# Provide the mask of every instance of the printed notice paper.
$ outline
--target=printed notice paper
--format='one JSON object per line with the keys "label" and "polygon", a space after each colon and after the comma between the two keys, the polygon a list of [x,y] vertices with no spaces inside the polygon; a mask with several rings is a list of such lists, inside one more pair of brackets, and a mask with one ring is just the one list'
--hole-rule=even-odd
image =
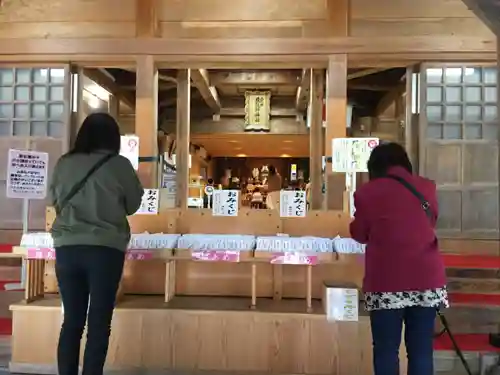
{"label": "printed notice paper", "polygon": [[352,172],[368,172],[367,167],[367,163],[372,150],[379,144],[379,138],[337,138],[332,140],[332,149],[333,153],[332,158],[332,171],[335,172],[347,173]]}
{"label": "printed notice paper", "polygon": [[154,215],[158,214],[159,204],[159,189],[144,189],[144,193],[142,199],[141,205],[139,209],[136,213],[136,215]]}
{"label": "printed notice paper", "polygon": [[121,137],[120,154],[129,160],[135,170],[138,170],[139,162],[139,137],[134,135],[126,135]]}
{"label": "printed notice paper", "polygon": [[239,190],[214,190],[213,194],[212,209],[212,216],[238,216],[239,204]]}
{"label": "printed notice paper", "polygon": [[6,192],[8,198],[35,199],[45,199],[47,191],[47,182],[48,162],[49,158],[48,153],[33,151],[27,151],[10,149],[8,157],[7,180],[7,187]]}
{"label": "printed notice paper", "polygon": [[291,191],[282,190],[280,193],[280,217],[306,217],[306,193],[303,191]]}

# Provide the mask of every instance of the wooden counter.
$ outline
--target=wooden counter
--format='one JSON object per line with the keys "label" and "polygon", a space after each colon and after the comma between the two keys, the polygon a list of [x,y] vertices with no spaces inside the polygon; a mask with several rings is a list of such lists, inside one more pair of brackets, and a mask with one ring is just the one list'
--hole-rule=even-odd
{"label": "wooden counter", "polygon": [[[154,369],[238,371],[283,374],[367,375],[372,374],[371,336],[368,317],[362,315],[359,322],[327,322],[319,301],[314,301],[312,313],[307,313],[303,300],[260,300],[256,310],[249,310],[250,298],[198,297],[176,297],[167,305],[160,296],[148,297],[126,296],[116,309],[113,321],[109,352],[106,365],[108,369],[129,370],[140,368]],[[48,297],[30,304],[20,303],[10,306],[14,313],[11,372],[56,374],[56,348],[62,316],[60,299],[53,297]]]}

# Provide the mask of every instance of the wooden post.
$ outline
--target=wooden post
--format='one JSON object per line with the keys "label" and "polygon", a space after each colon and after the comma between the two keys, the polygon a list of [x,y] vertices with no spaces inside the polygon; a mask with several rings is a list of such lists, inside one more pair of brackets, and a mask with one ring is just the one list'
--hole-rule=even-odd
{"label": "wooden post", "polygon": [[109,113],[115,120],[119,122],[120,102],[119,98],[115,95],[110,95],[109,99],[108,108]]}
{"label": "wooden post", "polygon": [[312,265],[307,265],[306,268],[306,296],[307,310],[308,314],[313,312],[312,305]]}
{"label": "wooden post", "polygon": [[322,159],[324,147],[323,124],[323,104],[325,77],[325,72],[322,70],[312,70],[310,84],[310,107],[311,124],[310,131],[310,177],[311,183],[310,208],[313,210],[321,210],[323,199],[322,188]]}
{"label": "wooden post", "polygon": [[250,308],[252,309],[256,309],[257,297],[257,264],[254,262],[252,262],[251,267],[251,304]]}
{"label": "wooden post", "polygon": [[[141,157],[158,157],[158,152],[157,131],[158,123],[157,119],[158,107],[158,72],[156,68],[153,56],[140,56],[137,58],[136,81],[136,106],[135,133],[139,138],[139,151]],[[138,173],[142,183],[145,188],[156,188],[158,184],[158,163],[153,161],[139,163],[139,169]]]}
{"label": "wooden post", "polygon": [[[330,55],[328,67],[327,82],[326,119],[327,124],[325,142],[325,151],[327,158],[332,156],[332,139],[346,137],[347,105],[347,54]],[[333,173],[331,163],[327,163],[325,172],[326,188],[326,206],[328,210],[349,210],[344,204],[345,174],[339,173]]]}
{"label": "wooden post", "polygon": [[187,209],[188,193],[189,171],[190,137],[190,101],[191,79],[190,69],[183,69],[178,71],[177,82],[177,113],[176,136],[176,180],[177,184],[176,207],[183,209]]}

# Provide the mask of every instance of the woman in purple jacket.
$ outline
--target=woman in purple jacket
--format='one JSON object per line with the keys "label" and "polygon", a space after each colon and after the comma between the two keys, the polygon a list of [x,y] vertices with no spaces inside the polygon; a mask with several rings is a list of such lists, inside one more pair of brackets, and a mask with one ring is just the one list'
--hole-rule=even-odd
{"label": "woman in purple jacket", "polygon": [[399,353],[403,324],[405,325],[405,341],[408,357],[408,375],[433,375],[433,343],[436,309],[448,306],[444,265],[439,250],[435,229],[438,213],[436,186],[432,181],[413,174],[411,164],[403,147],[395,143],[387,143],[374,148],[368,162],[369,182],[361,186],[354,195],[355,217],[350,226],[351,237],[366,245],[364,291],[366,308],[370,313],[373,342],[373,351],[375,375],[399,375]]}

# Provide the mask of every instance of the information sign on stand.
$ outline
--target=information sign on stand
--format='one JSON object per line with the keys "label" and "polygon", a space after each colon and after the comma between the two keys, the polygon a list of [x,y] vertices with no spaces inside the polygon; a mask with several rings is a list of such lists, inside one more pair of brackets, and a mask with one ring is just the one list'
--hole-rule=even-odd
{"label": "information sign on stand", "polygon": [[282,190],[280,193],[280,217],[306,217],[306,195],[305,191],[293,191]]}
{"label": "information sign on stand", "polygon": [[27,151],[10,149],[8,156],[7,181],[7,198],[35,199],[44,199],[47,195],[48,153],[33,151]]}
{"label": "information sign on stand", "polygon": [[135,214],[138,215],[154,215],[158,214],[159,206],[159,189],[144,189],[144,193],[142,199],[141,206]]}
{"label": "information sign on stand", "polygon": [[212,209],[212,216],[229,216],[233,217],[238,216],[239,206],[239,190],[215,190],[213,194]]}
{"label": "information sign on stand", "polygon": [[[166,191],[165,195],[162,194],[162,202],[166,208],[175,208],[177,191],[176,176],[176,167],[164,161],[163,164],[162,178],[161,187]],[[164,197],[166,201],[163,201]]]}
{"label": "information sign on stand", "polygon": [[368,160],[372,151],[379,143],[379,138],[336,138],[332,140],[332,148],[333,152],[332,159],[332,172],[349,173],[368,172],[367,165]]}
{"label": "information sign on stand", "polygon": [[332,159],[332,172],[346,173],[346,188],[349,198],[349,211],[352,218],[355,212],[354,201],[354,193],[356,189],[356,173],[361,172],[368,172],[367,164],[372,151],[379,143],[379,138],[337,138],[332,140],[332,148],[333,152]]}
{"label": "information sign on stand", "polygon": [[125,135],[121,137],[120,154],[128,159],[131,163],[134,169],[138,171],[139,165],[139,137],[135,135]]}

